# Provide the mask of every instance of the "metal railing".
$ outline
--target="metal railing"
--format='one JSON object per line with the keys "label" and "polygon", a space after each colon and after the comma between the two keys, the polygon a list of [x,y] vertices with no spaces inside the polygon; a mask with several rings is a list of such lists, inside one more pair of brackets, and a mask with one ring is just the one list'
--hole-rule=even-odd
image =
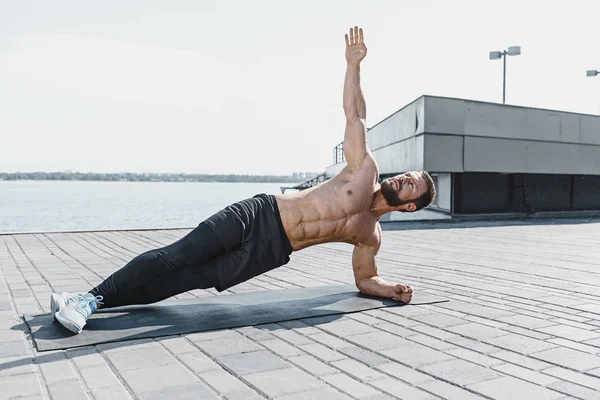
{"label": "metal railing", "polygon": [[343,142],[334,147],[333,152],[334,150],[333,158],[334,160],[334,164],[340,163],[345,161],[345,159],[343,149]]}

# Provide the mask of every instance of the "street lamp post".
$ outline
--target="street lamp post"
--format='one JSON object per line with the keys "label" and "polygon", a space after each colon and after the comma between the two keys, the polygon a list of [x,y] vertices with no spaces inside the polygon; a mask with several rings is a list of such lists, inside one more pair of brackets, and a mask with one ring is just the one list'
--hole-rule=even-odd
{"label": "street lamp post", "polygon": [[503,105],[506,101],[506,56],[508,55],[512,56],[516,56],[521,54],[521,50],[520,46],[512,46],[507,49],[509,50],[499,51],[493,51],[489,53],[490,60],[495,60],[503,58]]}

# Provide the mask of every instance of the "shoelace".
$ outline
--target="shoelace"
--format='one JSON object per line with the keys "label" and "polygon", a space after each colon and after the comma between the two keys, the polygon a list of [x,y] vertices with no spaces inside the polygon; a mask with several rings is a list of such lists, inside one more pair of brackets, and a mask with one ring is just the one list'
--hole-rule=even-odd
{"label": "shoelace", "polygon": [[98,296],[92,297],[92,295],[84,295],[77,305],[77,309],[87,320],[91,314],[97,310],[97,304],[102,304],[103,296]]}
{"label": "shoelace", "polygon": [[83,300],[84,294],[80,293],[77,294],[70,297],[66,300],[66,303],[69,304],[75,301],[78,301]]}

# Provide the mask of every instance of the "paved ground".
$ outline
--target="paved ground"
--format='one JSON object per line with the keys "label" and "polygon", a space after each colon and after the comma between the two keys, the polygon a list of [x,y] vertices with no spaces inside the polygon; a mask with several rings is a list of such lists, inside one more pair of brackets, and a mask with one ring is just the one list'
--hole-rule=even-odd
{"label": "paved ground", "polygon": [[[539,399],[600,399],[600,220],[508,225],[479,223],[410,225],[386,225],[379,262],[380,274],[388,279],[411,282],[416,289],[447,297],[452,301],[438,305],[388,308],[348,315],[336,320],[311,319],[239,329],[96,346],[69,351],[37,352],[21,319],[21,314],[47,312],[51,291],[88,289],[143,250],[172,242],[188,231],[178,230],[0,235],[0,398],[107,399],[217,399],[389,399]],[[293,255],[292,261],[286,266],[238,287],[233,291],[272,290],[353,282],[350,265],[351,246],[334,244],[315,247]],[[215,291],[197,291],[184,296],[215,296]]]}

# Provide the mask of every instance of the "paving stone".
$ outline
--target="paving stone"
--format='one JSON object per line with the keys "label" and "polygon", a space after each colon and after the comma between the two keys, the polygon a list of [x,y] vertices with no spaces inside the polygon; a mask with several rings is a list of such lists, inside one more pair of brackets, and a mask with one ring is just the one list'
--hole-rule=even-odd
{"label": "paving stone", "polygon": [[494,365],[498,365],[503,363],[502,361],[467,349],[461,348],[446,351],[446,353],[458,358],[480,365],[485,367],[489,367]]}
{"label": "paving stone", "polygon": [[357,381],[344,374],[340,373],[339,374],[335,374],[323,376],[322,379],[331,385],[342,391],[355,397],[360,398],[377,395],[379,392],[371,387]]}
{"label": "paving stone", "polygon": [[496,352],[499,350],[495,347],[490,345],[473,339],[462,337],[456,337],[447,339],[447,341],[460,347],[469,349],[483,354],[487,354],[492,352]]}
{"label": "paving stone", "polygon": [[[415,335],[420,333],[405,327],[391,323],[385,323],[375,325],[379,330],[387,332],[399,337],[407,337]],[[417,325],[412,325],[415,326]]]}
{"label": "paving stone", "polygon": [[469,385],[468,388],[495,399],[528,400],[555,400],[564,396],[561,394],[537,385],[511,377],[501,377],[501,378]]}
{"label": "paving stone", "polygon": [[215,361],[214,361],[199,351],[192,353],[186,353],[178,355],[179,359],[188,367],[194,371],[194,372],[201,373],[209,371],[222,369]]}
{"label": "paving stone", "polygon": [[[561,379],[567,381],[591,388],[600,391],[600,379],[595,377],[576,372],[560,367],[554,367],[543,370],[544,373]],[[593,371],[588,371],[588,373],[593,373]]]}
{"label": "paving stone", "polygon": [[227,337],[219,339],[209,340],[196,342],[196,344],[206,352],[214,357],[261,350],[264,349],[250,340],[240,335],[240,338]]}
{"label": "paving stone", "polygon": [[565,393],[580,399],[589,400],[597,400],[599,397],[599,392],[570,382],[559,381],[549,385],[548,388],[553,389],[560,392]]}
{"label": "paving stone", "polygon": [[331,400],[351,400],[352,398],[347,395],[336,390],[332,388],[322,388],[294,394],[288,395],[282,397],[278,397],[277,400],[312,400],[316,399]]}
{"label": "paving stone", "polygon": [[366,382],[373,380],[386,378],[383,374],[369,367],[364,364],[354,360],[349,359],[339,360],[341,361],[332,362],[331,365],[341,370],[347,374],[353,376],[357,379]]}
{"label": "paving stone", "polygon": [[387,349],[378,352],[383,355],[398,361],[400,363],[409,365],[414,367],[423,365],[436,363],[441,361],[445,361],[453,358],[452,356],[416,343],[411,343],[411,344],[392,349]]}
{"label": "paving stone", "polygon": [[354,320],[348,319],[344,319],[317,326],[321,329],[334,334],[335,335],[345,337],[350,331],[354,334],[359,334],[371,332],[377,332],[377,329],[373,327],[363,323]]}
{"label": "paving stone", "polygon": [[496,358],[534,370],[540,370],[546,368],[552,367],[552,365],[548,363],[526,356],[509,351],[503,350],[498,352],[489,354],[490,357]]}
{"label": "paving stone", "polygon": [[[296,346],[315,343],[312,340],[292,330],[279,330],[273,331],[271,333],[281,339]],[[318,331],[315,333],[322,333],[322,331]]]}
{"label": "paving stone", "polygon": [[11,398],[15,398],[21,396],[41,396],[42,393],[40,383],[37,374],[24,374],[22,375],[5,376],[0,378],[0,392],[4,398],[10,399]]}
{"label": "paving stone", "polygon": [[[287,394],[304,391],[324,386],[321,382],[314,377],[304,372],[297,368],[282,369],[284,370],[268,371],[245,376],[245,379],[261,391],[269,396],[275,397]],[[326,375],[324,378],[332,375]]]}
{"label": "paving stone", "polygon": [[96,389],[92,389],[91,392],[95,399],[126,400],[134,399],[127,391],[124,387],[120,385],[121,386],[117,386],[105,387]]}
{"label": "paving stone", "polygon": [[504,330],[517,334],[528,337],[541,340],[545,340],[553,338],[554,336],[534,330],[524,328],[516,326],[506,326]]}
{"label": "paving stone", "polygon": [[309,355],[302,356],[292,357],[286,360],[291,362],[315,376],[319,376],[338,372],[337,370],[322,362],[317,359],[313,356]]}
{"label": "paving stone", "polygon": [[416,342],[435,349],[438,350],[447,352],[447,350],[456,348],[457,346],[455,344],[444,341],[436,338],[421,334],[418,335],[410,336],[408,341]]}
{"label": "paving stone", "polygon": [[437,397],[418,389],[408,385],[396,379],[390,378],[383,379],[370,382],[371,385],[398,398],[414,400],[437,400]]}
{"label": "paving stone", "polygon": [[561,347],[533,354],[531,356],[548,362],[567,367],[576,370],[582,371],[600,367],[600,357],[575,350],[570,349],[568,348]]}
{"label": "paving stone", "polygon": [[217,358],[218,362],[239,376],[273,370],[288,368],[293,366],[290,364],[268,351],[264,350],[265,351],[260,351],[229,355]]}
{"label": "paving stone", "polygon": [[468,385],[474,383],[493,379],[502,376],[499,373],[485,367],[462,360],[450,360],[420,367],[420,370],[427,373],[452,382],[462,385]]}
{"label": "paving stone", "polygon": [[100,353],[97,352],[95,348],[91,347],[85,347],[87,348],[75,349],[71,349],[66,352],[67,357],[72,360],[78,368],[83,368],[93,366],[103,365],[107,365],[105,360]]}
{"label": "paving stone", "polygon": [[403,305],[405,306],[388,307],[382,310],[385,312],[399,315],[407,317],[411,317],[419,315],[430,314],[437,312],[433,307],[412,305],[407,305],[409,306]]}
{"label": "paving stone", "polygon": [[227,400],[262,400],[266,398],[248,387],[243,390],[229,393],[225,394],[224,397]]}
{"label": "paving stone", "polygon": [[120,371],[124,371],[136,369],[143,367],[147,368],[176,363],[176,360],[166,351],[162,348],[157,346],[156,347],[144,348],[107,353],[106,356],[115,367]]}
{"label": "paving stone", "polygon": [[8,357],[0,359],[0,378],[16,375],[31,373],[35,373],[35,368],[33,363],[33,359],[29,357]]}
{"label": "paving stone", "polygon": [[[397,347],[409,344],[405,339],[387,332],[377,331],[363,334],[347,336],[345,340],[373,350],[380,350]],[[345,346],[348,346],[347,342]]]}
{"label": "paving stone", "polygon": [[435,379],[430,376],[411,368],[405,366],[395,362],[390,362],[388,363],[379,365],[375,367],[376,369],[386,373],[386,374],[391,375],[414,386],[427,382]]}
{"label": "paving stone", "polygon": [[543,374],[539,372],[530,370],[513,364],[505,364],[501,365],[493,366],[492,369],[496,370],[508,375],[533,383],[543,386],[545,386],[558,380],[557,378]]}
{"label": "paving stone", "polygon": [[234,330],[228,329],[221,329],[223,330],[209,331],[186,334],[185,337],[189,340],[193,342],[199,342],[212,340],[225,339],[241,339],[245,337]]}
{"label": "paving stone", "polygon": [[464,319],[449,315],[441,313],[436,313],[430,314],[417,315],[410,318],[423,323],[435,326],[439,328],[443,328],[445,327],[464,324],[468,322]]}
{"label": "paving stone", "polygon": [[26,346],[26,342],[22,340],[18,341],[0,342],[0,359],[9,358],[7,357],[24,356],[28,354]]}
{"label": "paving stone", "polygon": [[315,356],[316,357],[324,361],[328,362],[340,360],[346,358],[346,356],[336,351],[330,349],[322,345],[317,343],[312,344],[299,346],[300,349]]}
{"label": "paving stone", "polygon": [[189,341],[182,337],[170,337],[168,338],[157,338],[157,341],[164,346],[171,352],[177,355],[187,353],[192,353],[198,351],[198,349],[192,345]]}
{"label": "paving stone", "polygon": [[119,371],[121,376],[133,391],[137,393],[148,391],[160,390],[168,387],[179,386],[196,383],[197,379],[180,365],[175,364],[173,365],[164,365],[157,367],[137,369],[135,370]]}
{"label": "paving stone", "polygon": [[[403,316],[387,312],[382,309],[378,309],[378,313],[372,315],[377,318],[400,327],[408,328],[413,326],[417,326],[422,324],[421,322],[407,318]],[[381,329],[380,323],[375,327]]]}
{"label": "paving stone", "polygon": [[96,345],[96,349],[106,355],[119,352],[143,349],[156,348],[161,347],[152,339],[140,339],[138,340],[126,341],[120,342],[104,343]]}
{"label": "paving stone", "polygon": [[419,387],[440,397],[445,399],[454,400],[481,400],[482,397],[466,390],[442,381],[438,380],[432,380],[425,383],[420,384]]}
{"label": "paving stone", "polygon": [[220,393],[225,395],[234,393],[239,392],[244,392],[249,388],[239,379],[225,370],[219,370],[217,371],[212,371],[200,374],[201,378],[216,391]]}
{"label": "paving stone", "polygon": [[14,342],[22,341],[26,338],[21,330],[10,330],[6,329],[4,330],[0,330],[0,342]]}
{"label": "paving stone", "polygon": [[355,320],[361,322],[370,326],[372,326],[382,322],[384,322],[374,317],[369,315],[364,312],[357,312],[359,313],[347,314],[346,316],[347,318]]}
{"label": "paving stone", "polygon": [[46,382],[51,383],[60,381],[77,379],[77,375],[73,367],[67,359],[66,359],[64,354],[57,353],[53,359],[38,364],[39,367]]}
{"label": "paving stone", "polygon": [[478,340],[482,340],[502,336],[510,333],[496,328],[487,326],[475,323],[468,323],[468,324],[452,326],[447,328],[446,329],[457,334]]}
{"label": "paving stone", "polygon": [[560,337],[576,341],[582,341],[600,338],[600,333],[564,325],[557,325],[544,328],[538,328],[537,330],[541,332]]}
{"label": "paving stone", "polygon": [[555,322],[551,322],[547,320],[540,318],[533,317],[524,315],[517,314],[512,316],[499,318],[498,321],[531,329],[548,327],[556,324]]}
{"label": "paving stone", "polygon": [[83,378],[87,386],[91,389],[95,389],[105,387],[111,387],[118,386],[121,384],[115,374],[109,366],[95,366],[82,369],[79,371]]}
{"label": "paving stone", "polygon": [[344,348],[338,349],[338,351],[348,356],[364,363],[370,366],[373,366],[389,362],[389,360],[374,352],[355,346],[350,346]]}
{"label": "paving stone", "polygon": [[275,339],[275,336],[263,329],[258,328],[253,326],[244,327],[235,329],[235,331],[249,338],[254,341],[259,342]]}
{"label": "paving stone", "polygon": [[569,340],[561,338],[549,339],[548,342],[564,347],[566,347],[591,354],[597,354],[600,352],[600,348],[594,346],[590,346]]}
{"label": "paving stone", "polygon": [[273,338],[275,339],[266,340],[259,342],[263,347],[267,348],[285,358],[306,354],[302,350],[289,344],[282,340],[277,338]]}
{"label": "paving stone", "polygon": [[52,399],[88,399],[90,398],[85,391],[81,384],[79,380],[75,379],[71,380],[63,380],[55,382],[48,384],[47,388],[50,395]]}
{"label": "paving stone", "polygon": [[479,317],[493,320],[497,320],[500,318],[509,316],[514,315],[513,311],[499,309],[499,308],[490,307],[486,306],[479,307],[473,308],[468,309],[467,313],[471,315],[479,316]]}
{"label": "paving stone", "polygon": [[311,339],[324,345],[331,348],[336,349],[344,347],[348,347],[349,343],[343,340],[339,339],[339,338],[328,333],[320,333],[318,334],[310,335]]}
{"label": "paving stone", "polygon": [[540,340],[531,338],[524,336],[510,333],[510,334],[498,337],[486,339],[483,341],[485,342],[501,348],[517,352],[523,354],[529,354],[540,351],[557,347],[556,345]]}
{"label": "paving stone", "polygon": [[189,400],[197,400],[195,399],[210,400],[212,399],[217,400],[221,398],[201,383],[187,385],[171,387],[149,392],[144,392],[139,395],[140,400],[159,400],[166,399]]}

